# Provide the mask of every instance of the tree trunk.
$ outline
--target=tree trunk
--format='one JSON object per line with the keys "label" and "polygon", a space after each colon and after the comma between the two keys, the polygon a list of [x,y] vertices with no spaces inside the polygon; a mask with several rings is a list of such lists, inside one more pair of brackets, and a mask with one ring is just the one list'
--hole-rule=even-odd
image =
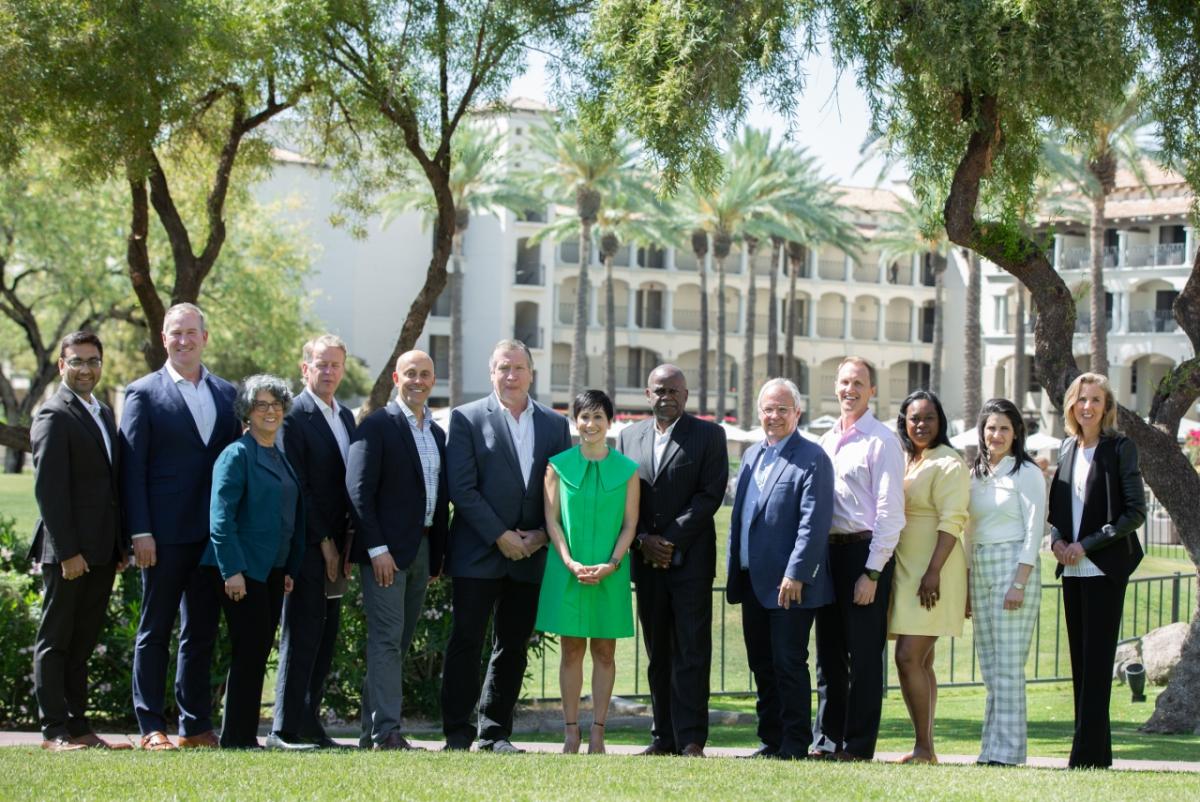
{"label": "tree trunk", "polygon": [[717,423],[724,421],[726,414],[727,370],[726,339],[726,332],[725,277],[725,257],[718,257],[714,255],[717,268],[717,291],[716,295],[717,313],[716,329],[717,335],[716,373],[717,389],[715,412]]}
{"label": "tree trunk", "polygon": [[0,423],[0,445],[10,450],[31,451],[30,434],[30,427]]}
{"label": "tree trunk", "polygon": [[147,328],[147,338],[143,347],[143,357],[149,369],[153,371],[161,367],[167,359],[166,349],[158,335],[162,330],[165,308],[159,295],[152,276],[148,247],[149,225],[149,199],[145,179],[130,177],[129,182],[131,197],[131,217],[129,234],[127,240],[127,264],[131,285],[146,318]]}
{"label": "tree trunk", "polygon": [[583,219],[580,229],[580,248],[578,277],[571,363],[569,378],[568,399],[572,400],[584,389],[587,382],[587,331],[589,320],[589,305],[588,294],[590,289],[588,275],[591,252],[591,223]]}
{"label": "tree trunk", "polygon": [[978,255],[965,249],[963,253],[968,265],[968,274],[964,334],[964,382],[963,411],[964,423],[969,428],[975,425],[982,405],[981,398],[982,385],[981,368],[981,354],[982,350],[980,313],[981,299],[981,268]]}
{"label": "tree trunk", "polygon": [[613,267],[614,255],[606,254],[604,259],[605,267],[605,307],[606,311],[605,334],[605,355],[604,360],[605,382],[605,391],[615,406],[616,402],[615,326],[615,295],[613,275]]}
{"label": "tree trunk", "polygon": [[944,347],[944,317],[943,312],[944,278],[948,259],[939,254],[928,254],[931,263],[934,276],[934,321],[933,325],[932,360],[930,375],[930,390],[936,395],[940,396]]}
{"label": "tree trunk", "polygon": [[1016,288],[1016,300],[1012,389],[1013,397],[1012,401],[1020,410],[1024,410],[1025,397],[1028,390],[1026,347],[1026,325],[1025,292],[1024,287],[1019,284]]}
{"label": "tree trunk", "polygon": [[[709,355],[709,297],[707,256],[708,252],[707,235],[702,233],[704,240],[704,251],[694,248],[696,255],[700,277],[700,336],[699,375],[698,387],[699,395],[699,415],[707,415],[709,411],[708,403]],[[693,231],[693,245],[695,246],[697,234]]]}
{"label": "tree trunk", "polygon": [[1107,376],[1109,368],[1107,356],[1107,332],[1106,297],[1104,281],[1104,218],[1106,203],[1104,190],[1102,188],[1093,194],[1092,203],[1092,217],[1089,232],[1091,257],[1090,274],[1091,281],[1090,294],[1090,370]]}
{"label": "tree trunk", "polygon": [[9,474],[20,474],[24,468],[26,452],[20,449],[8,448],[5,450],[4,473]]}
{"label": "tree trunk", "polygon": [[448,401],[451,408],[455,408],[463,404],[463,270],[464,266],[463,245],[465,229],[457,230],[452,242],[453,261],[454,269],[448,276],[450,293],[450,330],[448,359],[449,385]]}
{"label": "tree trunk", "polygon": [[754,398],[753,387],[753,371],[756,301],[756,279],[753,262],[754,250],[747,244],[748,286],[748,292],[746,300],[746,322],[743,334],[744,343],[742,361],[741,381],[738,394],[740,411],[738,420],[741,427],[745,429],[751,428],[753,424],[753,402]]}
{"label": "tree trunk", "polygon": [[807,257],[803,248],[795,243],[789,243],[788,250],[789,285],[787,306],[788,310],[786,323],[784,364],[781,375],[790,376],[795,364],[796,312],[795,308],[797,280],[801,259]]}
{"label": "tree trunk", "polygon": [[777,238],[772,238],[773,251],[769,278],[768,301],[767,374],[771,377],[784,375],[779,356],[778,343],[779,321],[778,277],[782,267],[784,256],[784,241]]}
{"label": "tree trunk", "polygon": [[[953,242],[978,252],[1016,277],[1032,294],[1034,306],[1040,310],[1055,310],[1056,314],[1038,314],[1035,325],[1036,368],[1045,392],[1059,410],[1067,384],[1079,373],[1073,354],[1075,313],[1070,291],[1048,261],[1041,245],[1013,230],[998,232],[1000,224],[975,219],[981,182],[1003,142],[997,98],[983,95],[970,98],[975,127],[954,175],[944,209],[947,234]],[[1174,440],[1179,420],[1200,395],[1200,359],[1192,357],[1177,365],[1157,387],[1148,424],[1132,411],[1118,407],[1120,428],[1136,445],[1144,478],[1168,512],[1193,563],[1200,565],[1200,511],[1193,501],[1200,496],[1200,479]],[[1155,712],[1143,728],[1155,732],[1194,732],[1200,724],[1200,629],[1195,614],[1174,678],[1157,700]],[[1196,351],[1200,351],[1200,258],[1195,259],[1187,283],[1173,305],[1174,316]]]}

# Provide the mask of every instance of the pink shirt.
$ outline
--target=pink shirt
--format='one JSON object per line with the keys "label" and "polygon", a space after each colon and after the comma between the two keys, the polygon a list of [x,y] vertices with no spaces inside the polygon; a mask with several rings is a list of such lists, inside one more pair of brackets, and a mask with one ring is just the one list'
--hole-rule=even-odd
{"label": "pink shirt", "polygon": [[870,570],[882,570],[894,551],[905,522],[904,476],[905,461],[899,438],[868,410],[844,432],[840,421],[820,438],[820,444],[833,463],[835,475],[834,503],[831,532],[841,534],[864,531],[873,532],[865,567]]}

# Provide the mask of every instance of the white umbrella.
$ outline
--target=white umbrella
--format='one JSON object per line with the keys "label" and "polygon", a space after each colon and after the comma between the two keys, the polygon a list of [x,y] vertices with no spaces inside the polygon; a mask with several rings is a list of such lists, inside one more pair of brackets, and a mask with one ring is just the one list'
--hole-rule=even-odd
{"label": "white umbrella", "polygon": [[1058,449],[1061,444],[1061,440],[1052,436],[1040,432],[1036,432],[1026,438],[1026,450],[1035,452],[1037,451]]}
{"label": "white umbrella", "polygon": [[977,434],[975,430],[971,429],[958,434],[950,438],[950,444],[959,450],[964,450],[969,447],[977,444]]}
{"label": "white umbrella", "polygon": [[726,438],[728,442],[748,443],[754,443],[764,438],[760,430],[746,430],[724,421],[719,424],[726,433]]}

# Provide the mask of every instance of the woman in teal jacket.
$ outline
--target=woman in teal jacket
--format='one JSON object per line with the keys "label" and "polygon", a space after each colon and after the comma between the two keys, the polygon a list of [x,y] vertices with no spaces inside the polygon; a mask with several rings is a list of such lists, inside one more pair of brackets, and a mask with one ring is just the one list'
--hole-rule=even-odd
{"label": "woman in teal jacket", "polygon": [[261,697],[267,660],[281,613],[283,595],[292,589],[293,578],[299,571],[304,549],[304,519],[298,479],[276,442],[276,435],[291,404],[291,394],[284,380],[272,376],[254,375],[244,380],[235,400],[235,413],[249,426],[245,434],[223,450],[214,467],[210,512],[210,542],[201,562],[214,568],[214,581],[222,581],[222,600],[231,642],[231,661],[226,688],[223,725],[220,741],[221,748],[259,748],[257,736]]}

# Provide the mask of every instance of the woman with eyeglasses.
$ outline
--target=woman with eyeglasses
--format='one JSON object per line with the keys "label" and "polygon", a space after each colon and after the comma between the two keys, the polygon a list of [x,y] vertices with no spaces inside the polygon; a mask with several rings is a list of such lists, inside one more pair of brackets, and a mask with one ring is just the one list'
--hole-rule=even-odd
{"label": "woman with eyeglasses", "polygon": [[896,640],[894,655],[903,695],[914,729],[915,745],[900,763],[938,763],[932,738],[937,686],[933,664],[937,637],[960,635],[967,612],[967,567],[962,538],[969,500],[969,478],[966,464],[949,443],[947,419],[937,396],[923,389],[910,394],[901,405],[896,427],[907,458],[904,482],[906,524],[899,537],[889,615],[889,637]]}
{"label": "woman with eyeglasses", "polygon": [[227,679],[223,725],[220,742],[222,748],[259,748],[257,733],[266,663],[280,618],[284,593],[290,592],[304,552],[304,519],[298,479],[277,443],[277,435],[293,398],[284,380],[270,375],[253,375],[244,380],[234,401],[234,411],[247,426],[246,432],[222,452],[214,467],[210,512],[210,543],[200,563],[213,566],[214,580],[222,583],[222,602],[231,641],[231,662]]}

